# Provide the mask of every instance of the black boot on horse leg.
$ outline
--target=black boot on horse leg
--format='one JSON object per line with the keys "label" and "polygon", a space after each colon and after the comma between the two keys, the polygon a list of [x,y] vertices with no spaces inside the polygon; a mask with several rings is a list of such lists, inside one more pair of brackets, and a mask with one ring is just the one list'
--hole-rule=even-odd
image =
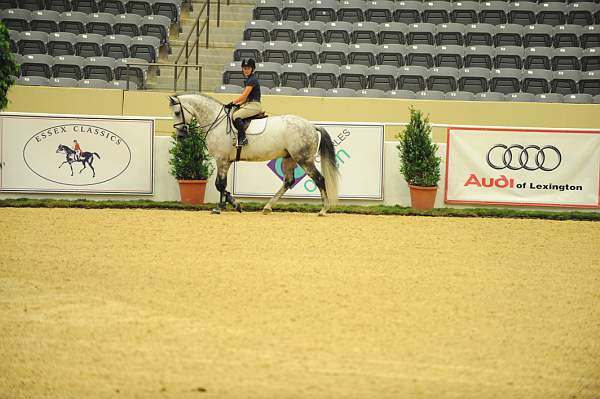
{"label": "black boot on horse leg", "polygon": [[222,210],[226,208],[226,193],[227,177],[222,177],[217,175],[215,182],[215,186],[220,194],[220,200],[218,206],[212,210],[212,214],[220,214]]}
{"label": "black boot on horse leg", "polygon": [[240,118],[236,118],[234,121],[234,125],[238,132],[238,146],[244,146],[248,144],[248,141],[246,137],[245,124],[244,120]]}

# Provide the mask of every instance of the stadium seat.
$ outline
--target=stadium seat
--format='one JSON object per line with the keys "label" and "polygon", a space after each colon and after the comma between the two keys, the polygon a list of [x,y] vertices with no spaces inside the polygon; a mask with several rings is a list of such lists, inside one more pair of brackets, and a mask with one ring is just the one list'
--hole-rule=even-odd
{"label": "stadium seat", "polygon": [[589,94],[593,96],[600,95],[600,71],[588,71],[582,73],[579,82],[578,80],[579,93]]}
{"label": "stadium seat", "polygon": [[81,34],[76,36],[75,49],[75,54],[86,58],[89,57],[102,56],[102,46],[104,39],[103,35],[93,34]]}
{"label": "stadium seat", "polygon": [[512,46],[501,46],[495,48],[494,63],[494,69],[508,68],[517,69],[522,69],[524,55],[524,51],[522,47]]}
{"label": "stadium seat", "polygon": [[508,7],[506,2],[501,1],[497,1],[491,0],[491,1],[480,2],[479,22],[493,25],[497,25],[506,24],[508,20],[507,16],[508,12]]}
{"label": "stadium seat", "polygon": [[426,86],[426,81],[428,74],[428,69],[422,66],[406,66],[399,68],[397,80],[397,90],[409,90],[415,92],[425,90]]}
{"label": "stadium seat", "polygon": [[31,11],[24,9],[5,9],[0,11],[0,18],[7,29],[21,32],[30,30],[29,22],[31,18]]}
{"label": "stadium seat", "polygon": [[292,50],[291,42],[286,41],[272,41],[264,43],[264,49],[262,54],[262,58],[263,62],[275,62],[281,64],[285,64],[290,63],[290,54]]}
{"label": "stadium seat", "polygon": [[459,76],[458,87],[459,91],[464,91],[469,92],[474,94],[482,92],[487,92],[489,88],[490,71],[485,68],[478,68],[464,68],[459,70]]}
{"label": "stadium seat", "polygon": [[493,101],[497,102],[501,101],[505,101],[505,97],[504,94],[496,92],[481,92],[483,93],[479,93],[475,94],[475,100],[480,101]]}
{"label": "stadium seat", "polygon": [[408,25],[398,22],[389,22],[381,25],[378,36],[378,40],[379,44],[405,44],[406,40],[405,35],[408,30]]}
{"label": "stadium seat", "polygon": [[574,94],[578,93],[578,83],[581,78],[581,71],[554,71],[553,74],[553,78],[551,82],[551,92],[561,94],[561,95]]}
{"label": "stadium seat", "polygon": [[85,79],[99,79],[107,81],[113,80],[114,75],[113,72],[115,65],[115,59],[108,57],[86,57],[83,70]]}
{"label": "stadium seat", "polygon": [[283,0],[282,5],[281,11],[282,19],[287,21],[300,22],[305,21],[309,19],[308,11],[309,11],[310,4],[308,0]]}
{"label": "stadium seat", "polygon": [[18,43],[20,39],[20,32],[18,31],[13,30],[9,30],[10,50],[13,54],[18,52]]}
{"label": "stadium seat", "polygon": [[533,24],[536,22],[536,15],[540,8],[538,4],[526,1],[517,1],[508,3],[508,17],[507,19],[509,24],[516,24],[525,26]]}
{"label": "stadium seat", "polygon": [[253,10],[253,19],[258,20],[266,20],[271,22],[281,20],[281,11],[283,4],[281,0],[257,0],[256,6]]}
{"label": "stadium seat", "polygon": [[331,88],[333,89],[328,89],[325,94],[326,97],[353,97],[356,95],[355,90],[354,90],[347,88]]}
{"label": "stadium seat", "polygon": [[533,70],[529,70],[523,71],[522,82],[521,81],[522,87],[521,88],[523,92],[530,93],[534,95],[548,93],[551,91],[550,83],[553,79],[553,72],[548,70],[540,69],[535,69]]}
{"label": "stadium seat", "polygon": [[581,43],[580,44],[579,38],[583,33],[583,28],[578,25],[561,25],[555,27],[553,39],[553,47],[557,48],[564,47],[580,47]]}
{"label": "stadium seat", "polygon": [[89,15],[86,27],[86,31],[89,33],[93,33],[101,35],[112,35],[112,26],[115,21],[114,15],[109,13],[94,13]]}
{"label": "stadium seat", "polygon": [[[281,21],[277,21],[270,23],[267,21],[263,21],[263,22],[271,25],[269,34],[270,40],[262,40],[265,41],[271,41],[275,42],[280,41],[286,41],[292,43],[297,41],[296,33],[299,29],[301,25],[297,22],[292,20],[285,20]],[[263,25],[262,29],[266,29],[266,25]]]}
{"label": "stadium seat", "polygon": [[326,90],[322,88],[314,87],[309,87],[311,88],[307,88],[299,89],[297,93],[298,96],[307,96],[324,97],[326,93]]}
{"label": "stadium seat", "polygon": [[465,25],[473,24],[477,24],[479,20],[478,18],[479,12],[481,8],[479,2],[473,1],[458,1],[453,3],[453,9],[450,14],[450,21],[455,23],[459,23]]}
{"label": "stadium seat", "polygon": [[435,67],[442,67],[463,68],[463,61],[465,54],[465,50],[463,46],[455,45],[444,45],[436,47],[435,62]]}
{"label": "stadium seat", "polygon": [[447,45],[453,45],[464,46],[464,40],[465,30],[464,25],[456,23],[445,23],[436,26],[435,44],[438,46]]}
{"label": "stadium seat", "polygon": [[539,69],[552,70],[551,59],[553,55],[553,49],[546,47],[529,47],[524,50],[524,69]]}
{"label": "stadium seat", "polygon": [[40,31],[50,33],[59,31],[59,25],[58,27],[60,13],[56,11],[52,10],[39,10],[31,12],[30,27],[31,31]]}
{"label": "stadium seat", "polygon": [[503,24],[495,27],[493,39],[494,46],[498,47],[501,46],[522,46],[523,26],[516,24]]}
{"label": "stadium seat", "polygon": [[279,95],[296,96],[298,93],[298,89],[297,89],[293,87],[275,87],[271,89],[270,94],[273,95]]}
{"label": "stadium seat", "polygon": [[121,35],[109,35],[104,37],[103,45],[102,43],[103,56],[117,59],[122,58],[126,58],[130,56],[130,48],[132,40],[129,36]]}
{"label": "stadium seat", "polygon": [[22,76],[17,79],[16,79],[15,83],[18,85],[31,86],[48,86],[49,84],[49,79],[45,77],[37,76]]}
{"label": "stadium seat", "polygon": [[594,16],[598,11],[598,5],[590,2],[576,2],[568,5],[567,10],[568,13],[566,23],[570,24],[574,24],[582,26],[586,26],[594,24]]}
{"label": "stadium seat", "polygon": [[453,6],[450,2],[439,0],[424,1],[424,5],[422,13],[422,21],[427,23],[431,23],[437,25],[450,23],[450,14],[453,10]]}
{"label": "stadium seat", "polygon": [[59,30],[62,32],[67,32],[72,33],[76,35],[86,33],[86,27],[88,20],[88,16],[82,12],[74,11],[69,12],[64,12],[59,15]]}
{"label": "stadium seat", "polygon": [[379,46],[377,55],[376,57],[378,65],[388,65],[397,67],[401,67],[405,65],[406,47],[400,44],[385,44],[380,46]]}
{"label": "stadium seat", "polygon": [[363,44],[354,44],[349,46],[348,59],[348,64],[359,64],[364,65],[368,67],[376,64],[376,57],[378,50],[378,46],[371,44],[365,43]]}
{"label": "stadium seat", "polygon": [[83,78],[83,70],[85,63],[85,59],[82,57],[70,55],[60,56],[54,58],[52,69],[52,73],[53,77],[58,78],[69,78],[79,80]]}
{"label": "stadium seat", "polygon": [[129,13],[127,14],[120,14],[115,16],[115,22],[113,26],[113,32],[118,35],[125,35],[131,37],[139,36],[141,33],[140,27],[142,23],[142,17],[136,14]]}
{"label": "stadium seat", "polygon": [[364,14],[366,10],[366,4],[364,0],[340,0],[337,12],[337,21],[344,21],[352,23],[360,22],[364,21]]}
{"label": "stadium seat", "polygon": [[310,86],[309,85],[310,65],[303,63],[290,63],[282,65],[281,71],[281,82],[282,86],[298,89]]}
{"label": "stadium seat", "polygon": [[433,45],[435,44],[435,33],[436,29],[434,24],[428,23],[422,22],[424,23],[416,23],[408,25],[408,29],[406,37],[407,44],[411,45],[415,44],[416,45],[420,44]]}
{"label": "stadium seat", "polygon": [[53,10],[59,12],[59,13],[71,11],[72,10],[71,1],[69,0],[46,0],[45,3],[45,8],[49,10]]}
{"label": "stadium seat", "polygon": [[550,25],[555,26],[560,25],[564,25],[566,22],[566,15],[567,9],[565,4],[556,2],[549,2],[540,4],[540,9],[536,16],[536,22],[539,24]]}
{"label": "stadium seat", "polygon": [[321,45],[317,43],[309,42],[298,42],[291,45],[291,63],[305,63],[310,65],[319,63],[318,59],[321,49]]}
{"label": "stadium seat", "polygon": [[550,47],[552,44],[552,38],[554,34],[554,30],[551,26],[535,24],[536,25],[530,25],[523,28],[523,47]]}
{"label": "stadium seat", "polygon": [[535,102],[550,103],[562,103],[563,101],[563,95],[556,93],[546,93],[544,94],[539,94],[535,96]]}
{"label": "stadium seat", "polygon": [[344,21],[335,21],[326,23],[324,33],[324,41],[328,43],[339,43],[350,44],[350,37],[352,33],[352,24],[348,22]]}
{"label": "stadium seat", "polygon": [[43,0],[17,0],[17,4],[19,9],[25,9],[31,11],[42,10],[46,7]]}
{"label": "stadium seat", "polygon": [[108,86],[108,82],[104,80],[100,79],[82,79],[84,80],[79,80],[77,83],[77,87],[82,88],[107,88]]}
{"label": "stadium seat", "polygon": [[[152,11],[154,15],[162,15],[168,18],[176,24],[180,33],[182,32],[180,21],[181,9],[181,0],[153,0],[152,5]],[[130,12],[137,13],[136,10],[127,10]]]}
{"label": "stadium seat", "polygon": [[418,45],[412,45],[406,46],[406,65],[423,66],[429,68],[433,67],[434,63],[435,49],[433,46],[425,44]]}
{"label": "stadium seat", "polygon": [[490,78],[490,91],[506,94],[517,92],[519,92],[520,88],[520,83],[522,76],[522,71],[519,69],[504,68],[502,69],[495,69],[491,71]]}
{"label": "stadium seat", "polygon": [[321,47],[321,51],[319,55],[319,63],[331,63],[339,65],[343,65],[347,64],[348,45],[341,43],[324,43]]}
{"label": "stadium seat", "polygon": [[409,90],[391,90],[385,92],[385,97],[388,98],[413,99],[416,99],[416,95],[413,91]]}
{"label": "stadium seat", "polygon": [[437,91],[445,93],[457,90],[457,83],[459,79],[459,70],[455,68],[447,67],[436,67],[431,69],[428,73],[427,82],[427,91]]}
{"label": "stadium seat", "polygon": [[564,47],[558,48],[553,50],[552,64],[553,70],[580,70],[581,68],[580,60],[582,56],[582,49],[578,47]]}
{"label": "stadium seat", "polygon": [[355,22],[352,27],[352,33],[350,39],[351,43],[356,44],[377,44],[378,42],[379,24],[372,22]]}
{"label": "stadium seat", "polygon": [[47,51],[48,34],[44,32],[36,31],[25,31],[20,33],[20,38],[18,42],[18,52],[23,55],[34,54],[45,54]]}
{"label": "stadium seat", "polygon": [[530,93],[510,93],[505,95],[505,101],[518,102],[534,102],[535,100],[535,95]]}
{"label": "stadium seat", "polygon": [[279,86],[280,84],[281,64],[272,62],[261,62],[257,64],[255,73],[257,78],[261,82],[261,86],[264,86],[270,88]]}
{"label": "stadium seat", "polygon": [[310,67],[310,86],[316,88],[320,88],[326,90],[338,87],[339,66],[334,64],[316,64],[311,66]]}
{"label": "stadium seat", "polygon": [[[152,0],[128,0],[125,5],[126,13],[139,15],[139,16],[143,17],[151,15],[153,12],[152,8],[153,4]],[[173,6],[166,5],[167,9],[163,16],[167,18],[171,21],[172,14],[177,12],[177,4],[173,4]],[[168,11],[170,7],[170,13]]]}
{"label": "stadium seat", "polygon": [[440,91],[430,90],[426,90],[428,91],[420,91],[416,93],[416,99],[427,100],[437,100],[437,101],[446,99],[445,98],[445,93]]}
{"label": "stadium seat", "polygon": [[581,45],[584,49],[598,47],[600,47],[600,25],[591,25],[586,27],[582,27],[583,31],[580,37]]}
{"label": "stadium seat", "polygon": [[464,63],[465,67],[472,68],[474,67],[491,69],[493,65],[493,60],[495,53],[494,48],[489,46],[470,46],[465,48],[465,54]]}
{"label": "stadium seat", "polygon": [[421,22],[421,16],[423,9],[423,4],[419,1],[406,0],[396,1],[396,6],[394,11],[393,16],[395,22],[401,22],[407,24],[417,23]]}
{"label": "stadium seat", "polygon": [[314,0],[311,5],[309,12],[309,16],[310,20],[323,22],[326,23],[338,20],[337,19],[337,12],[339,5],[338,1],[334,0]]}
{"label": "stadium seat", "polygon": [[297,32],[296,31],[297,40],[301,42],[311,42],[319,44],[322,44],[324,40],[325,23],[321,21],[305,21],[301,23],[300,22]]}
{"label": "stadium seat", "polygon": [[581,62],[582,70],[585,71],[600,70],[600,47],[596,48],[587,48],[582,51]]}
{"label": "stadium seat", "polygon": [[46,54],[32,54],[23,56],[22,61],[20,68],[21,76],[38,76],[43,77],[47,79],[52,76],[52,66],[54,61],[53,57]]}
{"label": "stadium seat", "polygon": [[50,79],[49,78],[49,83],[48,85],[52,87],[76,87],[78,82],[78,80],[71,78],[60,78],[54,77]]}
{"label": "stadium seat", "polygon": [[262,62],[262,54],[264,50],[264,43],[257,41],[242,41],[235,45],[233,57],[235,61],[239,61],[250,58],[255,60],[257,62]]}
{"label": "stadium seat", "polygon": [[97,13],[98,11],[98,5],[96,0],[71,0],[72,8],[73,11],[76,11],[81,12],[87,14]]}
{"label": "stadium seat", "polygon": [[393,21],[393,15],[395,7],[395,2],[388,0],[371,0],[366,2],[366,7],[364,12],[365,20],[368,21],[380,24],[384,23],[388,23]]}
{"label": "stadium seat", "polygon": [[145,84],[147,77],[148,66],[145,60],[136,58],[123,58],[115,61],[114,72],[114,80],[121,80],[133,82],[138,88],[145,89]]}
{"label": "stadium seat", "polygon": [[351,64],[347,65],[340,66],[339,81],[339,88],[349,88],[355,90],[361,90],[367,88],[367,79],[366,77],[368,69],[368,66],[356,64]]}
{"label": "stadium seat", "polygon": [[224,69],[223,76],[223,84],[227,85],[231,85],[242,86],[245,78],[241,69],[241,61],[233,62],[226,65]]}
{"label": "stadium seat", "polygon": [[169,35],[171,20],[165,16],[159,15],[149,15],[141,18],[140,24],[141,34],[145,36],[152,36],[158,38],[160,41],[161,45],[166,45],[169,53],[171,53],[171,48],[169,42]]}
{"label": "stadium seat", "polygon": [[398,74],[398,68],[394,66],[386,65],[377,65],[369,68],[367,72],[367,87],[370,89],[376,89],[384,91],[394,90],[396,87],[396,78]]}
{"label": "stadium seat", "polygon": [[154,63],[158,61],[159,53],[160,42],[158,38],[151,36],[136,36],[131,39],[130,53],[132,58],[143,59],[150,63]]}
{"label": "stadium seat", "polygon": [[250,20],[245,26],[243,37],[245,41],[261,41],[265,42],[271,40],[270,31],[272,27],[272,22],[263,20]]}
{"label": "stadium seat", "polygon": [[493,42],[494,29],[493,25],[482,23],[477,24],[473,24],[465,25],[465,46],[491,46]]}
{"label": "stadium seat", "polygon": [[448,100],[469,101],[474,101],[475,97],[473,93],[461,91],[454,91],[456,92],[451,92],[445,93],[445,99]]}
{"label": "stadium seat", "polygon": [[98,4],[98,8],[99,12],[110,13],[114,15],[123,14],[126,12],[125,7],[125,0],[99,0]]}
{"label": "stadium seat", "polygon": [[591,104],[592,102],[592,95],[588,94],[583,94],[579,93],[581,94],[572,94],[566,95],[562,98],[564,103],[579,104]]}

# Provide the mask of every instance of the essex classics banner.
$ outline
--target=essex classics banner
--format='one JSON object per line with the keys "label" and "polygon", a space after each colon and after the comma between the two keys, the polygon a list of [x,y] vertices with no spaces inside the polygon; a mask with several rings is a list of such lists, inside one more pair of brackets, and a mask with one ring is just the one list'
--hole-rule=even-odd
{"label": "essex classics banner", "polygon": [[153,155],[154,121],[150,119],[94,117],[48,116],[2,113],[0,117],[0,160],[2,167],[0,171],[0,190],[14,192],[69,192],[107,194],[153,194]]}
{"label": "essex classics banner", "polygon": [[[339,198],[356,199],[383,199],[383,159],[384,127],[380,124],[353,124],[315,123],[315,125],[325,128],[331,137],[335,148],[336,158],[340,173]],[[233,193],[237,195],[244,196],[271,196],[283,185],[284,175],[281,165],[282,158],[266,162],[243,162],[235,164]],[[289,198],[320,198],[320,192],[313,181],[299,165],[294,172],[295,181],[293,187],[283,196]],[[317,166],[320,170],[320,161],[317,156]]]}
{"label": "essex classics banner", "polygon": [[600,131],[500,129],[470,128],[448,128],[445,201],[449,203],[480,204],[506,204],[513,205],[600,208]]}

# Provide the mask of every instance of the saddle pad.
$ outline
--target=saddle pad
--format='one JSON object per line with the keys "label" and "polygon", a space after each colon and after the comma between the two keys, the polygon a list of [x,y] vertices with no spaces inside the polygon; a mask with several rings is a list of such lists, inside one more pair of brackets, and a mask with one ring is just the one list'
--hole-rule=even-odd
{"label": "saddle pad", "polygon": [[247,134],[252,134],[254,135],[262,133],[265,130],[268,118],[262,118],[260,119],[255,119],[251,120],[250,124],[246,131]]}

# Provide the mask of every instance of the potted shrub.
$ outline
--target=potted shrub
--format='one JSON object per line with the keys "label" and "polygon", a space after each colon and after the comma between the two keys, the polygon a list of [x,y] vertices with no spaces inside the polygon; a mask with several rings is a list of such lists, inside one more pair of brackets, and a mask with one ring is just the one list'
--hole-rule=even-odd
{"label": "potted shrub", "polygon": [[173,145],[169,151],[171,156],[169,162],[171,166],[170,173],[178,180],[179,184],[181,201],[184,203],[197,204],[204,204],[204,199],[207,179],[214,173],[214,166],[212,162],[212,158],[208,153],[205,140],[205,136],[199,127],[196,120],[192,120],[189,125],[188,134],[185,138],[177,138],[175,131],[172,136],[173,140]]}
{"label": "potted shrub", "polygon": [[398,136],[399,141],[398,147],[400,160],[400,171],[409,185],[411,200],[411,206],[416,209],[433,209],[440,175],[440,158],[436,154],[438,146],[431,141],[431,127],[428,116],[424,116],[422,112],[410,107],[410,122]]}

